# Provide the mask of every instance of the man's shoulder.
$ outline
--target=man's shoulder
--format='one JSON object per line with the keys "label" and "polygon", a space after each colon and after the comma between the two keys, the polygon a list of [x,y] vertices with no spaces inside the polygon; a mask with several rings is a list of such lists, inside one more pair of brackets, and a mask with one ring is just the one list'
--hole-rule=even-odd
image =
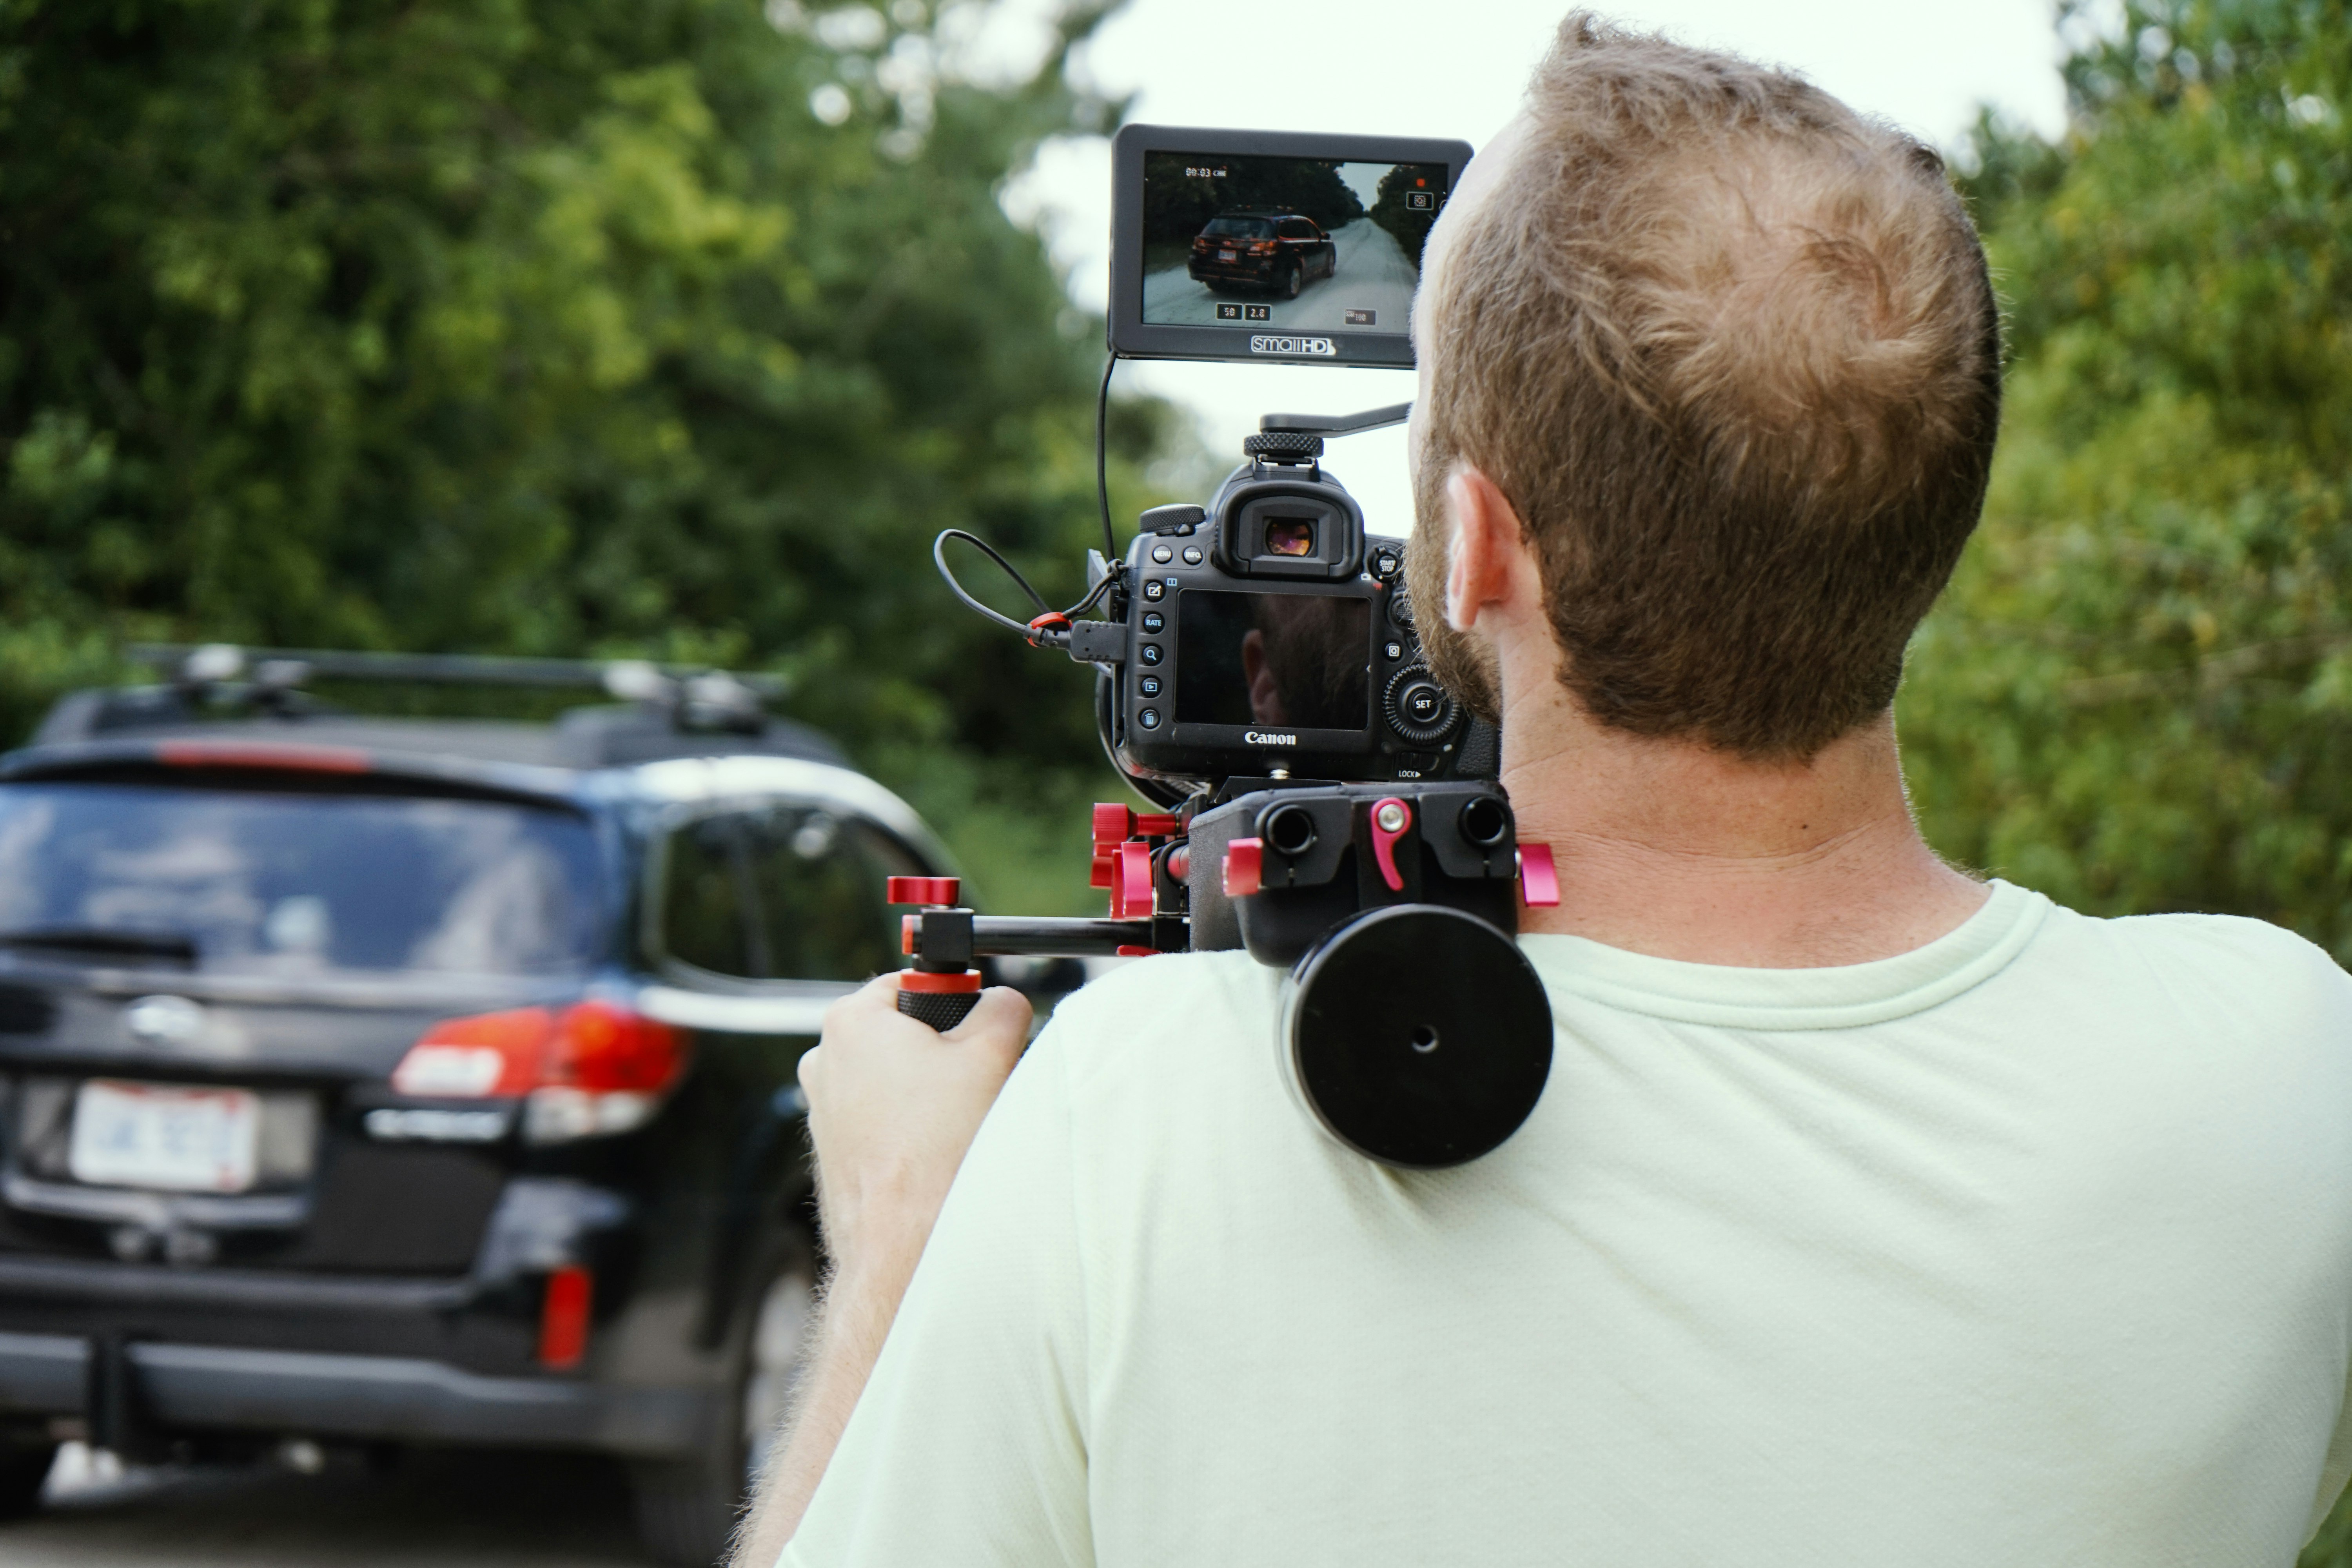
{"label": "man's shoulder", "polygon": [[1121,964],[1060,1002],[1051,1024],[1076,1074],[1115,1069],[1121,1064],[1149,1063],[1172,1053],[1214,1055],[1242,1035],[1268,1037],[1279,1005],[1280,973],[1240,951],[1162,954]]}
{"label": "man's shoulder", "polygon": [[2242,916],[2185,912],[2103,918],[2084,915],[2059,907],[2047,934],[2057,953],[2073,962],[2094,962],[2120,972],[2122,978],[2152,972],[2251,992],[2266,992],[2284,985],[2294,996],[2314,993],[2352,999],[2352,980],[2326,952],[2299,934],[2263,920]]}
{"label": "man's shoulder", "polygon": [[1233,952],[1165,952],[1150,959],[1133,959],[1067,995],[1054,1011],[1054,1027],[1078,1024],[1091,1032],[1117,1030],[1124,1035],[1160,1035],[1216,1028],[1243,1013],[1265,1013],[1277,1005],[1280,974],[1237,949]]}
{"label": "man's shoulder", "polygon": [[1239,951],[1159,955],[1120,966],[1061,1002],[1038,1048],[1051,1057],[1094,1156],[1121,1163],[1181,1161],[1201,1153],[1203,1142],[1216,1143],[1220,1158],[1237,1158],[1267,1141],[1287,1145],[1300,1126],[1280,1070],[1277,1035],[1282,973]]}
{"label": "man's shoulder", "polygon": [[2086,995],[2102,995],[2119,1007],[2159,1009],[2181,1024],[2209,1027],[2222,1037],[2321,1037],[2352,1049],[2352,977],[2324,950],[2294,932],[2256,918],[2200,913],[2173,913],[2107,918],[2087,916],[2056,909],[2036,944],[2039,973],[2045,984]]}

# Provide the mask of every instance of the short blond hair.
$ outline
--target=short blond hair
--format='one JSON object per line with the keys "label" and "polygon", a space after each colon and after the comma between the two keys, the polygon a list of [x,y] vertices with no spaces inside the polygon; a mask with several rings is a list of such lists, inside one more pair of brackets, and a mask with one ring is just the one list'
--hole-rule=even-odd
{"label": "short blond hair", "polygon": [[[1686,737],[1753,758],[1804,758],[1892,703],[1908,637],[1944,584],[1979,512],[1999,420],[1999,313],[1974,226],[1932,149],[1783,71],[1605,26],[1581,11],[1565,20],[1530,89],[1523,138],[1502,177],[1452,237],[1426,308],[1431,371],[1419,505],[1426,522],[1456,461],[1483,470],[1516,507],[1540,558],[1566,685],[1598,721],[1638,733]],[[1443,571],[1442,529],[1439,549],[1419,551],[1414,584],[1430,603]],[[1457,656],[1450,671],[1479,707],[1494,702]]]}

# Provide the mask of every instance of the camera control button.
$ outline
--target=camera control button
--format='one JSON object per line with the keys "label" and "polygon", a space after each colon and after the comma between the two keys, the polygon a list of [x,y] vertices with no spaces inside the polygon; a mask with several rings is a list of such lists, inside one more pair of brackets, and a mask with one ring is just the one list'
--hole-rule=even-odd
{"label": "camera control button", "polygon": [[1424,666],[1413,665],[1398,671],[1386,689],[1383,706],[1391,729],[1407,742],[1424,746],[1442,738],[1454,725],[1459,713],[1458,704]]}
{"label": "camera control button", "polygon": [[1383,549],[1375,552],[1372,558],[1372,572],[1375,576],[1384,582],[1393,582],[1402,573],[1402,557],[1392,550]]}
{"label": "camera control button", "polygon": [[1146,643],[1141,645],[1139,650],[1139,658],[1141,663],[1149,666],[1160,664],[1164,653],[1160,644]]}
{"label": "camera control button", "polygon": [[1198,546],[1186,546],[1181,552],[1184,563],[1189,565],[1200,565],[1204,558],[1203,551]]}
{"label": "camera control button", "polygon": [[1162,721],[1157,709],[1146,708],[1139,710],[1136,718],[1139,727],[1145,730],[1157,730]]}
{"label": "camera control button", "polygon": [[1142,585],[1142,593],[1145,599],[1154,601],[1161,599],[1166,594],[1166,584],[1158,579],[1147,579]]}
{"label": "camera control button", "polygon": [[1385,644],[1383,650],[1385,657],[1392,661],[1403,658],[1403,648],[1402,643],[1391,640]]}
{"label": "camera control button", "polygon": [[1146,611],[1141,617],[1142,629],[1148,634],[1160,634],[1165,629],[1165,616],[1159,611]]}
{"label": "camera control button", "polygon": [[1162,680],[1158,675],[1148,675],[1140,678],[1138,683],[1138,689],[1140,695],[1146,698],[1158,698],[1162,690]]}
{"label": "camera control button", "polygon": [[1390,594],[1389,613],[1391,619],[1398,626],[1409,632],[1414,630],[1414,616],[1410,595],[1402,585],[1392,587]]}
{"label": "camera control button", "polygon": [[1151,558],[1155,563],[1165,564],[1173,561],[1175,554],[1173,547],[1164,544],[1154,545],[1151,551]]}

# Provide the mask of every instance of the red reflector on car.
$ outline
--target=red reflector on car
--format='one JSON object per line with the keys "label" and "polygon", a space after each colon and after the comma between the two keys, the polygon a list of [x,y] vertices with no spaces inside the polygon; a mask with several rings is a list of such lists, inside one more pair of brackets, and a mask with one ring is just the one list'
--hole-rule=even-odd
{"label": "red reflector on car", "polygon": [[363,773],[373,768],[373,757],[365,752],[349,748],[309,745],[238,742],[172,742],[158,743],[153,752],[157,761],[168,766],[268,769],[341,773]]}
{"label": "red reflector on car", "polygon": [[547,1279],[543,1300],[537,1359],[548,1368],[562,1370],[576,1367],[584,1357],[593,1303],[593,1278],[586,1267],[569,1265],[555,1269]]}

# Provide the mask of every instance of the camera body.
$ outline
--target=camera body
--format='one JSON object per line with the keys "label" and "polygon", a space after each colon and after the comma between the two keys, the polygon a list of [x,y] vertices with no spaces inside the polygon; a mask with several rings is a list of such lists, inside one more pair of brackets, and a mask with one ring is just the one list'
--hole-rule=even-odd
{"label": "camera body", "polygon": [[1291,462],[1255,454],[1226,479],[1207,508],[1171,506],[1148,514],[1124,561],[1126,640],[1109,707],[1111,752],[1128,773],[1177,784],[1215,784],[1236,777],[1312,777],[1367,783],[1456,777],[1478,760],[1464,710],[1427,669],[1402,578],[1406,542],[1368,533],[1358,503],[1310,458]]}

